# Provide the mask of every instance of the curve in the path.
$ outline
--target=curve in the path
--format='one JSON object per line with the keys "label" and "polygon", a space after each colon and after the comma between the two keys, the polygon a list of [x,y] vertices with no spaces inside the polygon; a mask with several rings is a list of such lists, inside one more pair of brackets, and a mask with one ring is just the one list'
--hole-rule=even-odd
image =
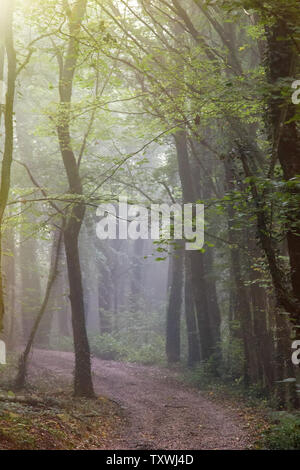
{"label": "curve in the path", "polygon": [[[175,373],[160,368],[110,361],[105,361],[94,358],[93,363],[93,375],[96,392],[116,401],[124,410],[128,419],[128,425],[124,427],[124,433],[116,443],[112,443],[111,449],[144,449],[185,450],[232,449],[236,450],[249,448],[252,440],[251,436],[238,412],[227,405],[216,404],[205,397],[199,391],[190,388],[177,381]],[[39,350],[34,352],[32,366],[36,368],[48,369],[58,375],[71,376],[74,368],[74,357],[72,353]]]}

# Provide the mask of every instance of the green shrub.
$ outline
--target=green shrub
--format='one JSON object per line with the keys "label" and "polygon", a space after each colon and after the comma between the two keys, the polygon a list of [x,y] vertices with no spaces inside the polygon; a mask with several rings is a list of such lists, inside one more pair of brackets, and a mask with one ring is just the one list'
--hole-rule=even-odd
{"label": "green shrub", "polygon": [[223,341],[222,346],[223,355],[222,368],[221,374],[224,380],[224,381],[228,381],[237,380],[243,375],[244,363],[244,351],[243,344],[241,339],[231,337]]}
{"label": "green shrub", "polygon": [[145,344],[139,347],[135,348],[131,347],[131,348],[127,350],[127,360],[130,362],[137,362],[146,365],[161,364],[165,364],[165,341],[163,337],[157,335],[152,338],[152,342],[149,344]]}
{"label": "green shrub", "polygon": [[126,351],[124,347],[120,341],[110,334],[106,334],[99,335],[89,335],[90,347],[91,351],[95,356],[105,360],[118,360],[123,359],[126,355]]}
{"label": "green shrub", "polygon": [[268,430],[264,432],[263,437],[263,447],[272,450],[300,450],[300,414],[289,414],[285,412],[276,413],[277,417],[276,422]]}
{"label": "green shrub", "polygon": [[108,360],[119,360],[131,362],[135,362],[145,364],[160,364],[164,362],[165,352],[165,343],[164,338],[158,335],[151,336],[151,343],[143,344],[139,344],[138,342],[134,342],[132,338],[120,337],[109,334],[97,335],[99,334],[89,334],[89,337],[91,352],[97,357]]}
{"label": "green shrub", "polygon": [[[101,335],[89,332],[89,341],[91,353],[96,357],[106,360],[115,360],[131,362],[135,362],[147,365],[156,364],[161,364],[165,363],[165,341],[163,337],[157,334],[149,336],[148,342],[143,344],[138,337],[134,339],[133,335],[121,336],[106,333]],[[74,350],[72,337],[52,335],[51,340],[50,349],[69,352]]]}

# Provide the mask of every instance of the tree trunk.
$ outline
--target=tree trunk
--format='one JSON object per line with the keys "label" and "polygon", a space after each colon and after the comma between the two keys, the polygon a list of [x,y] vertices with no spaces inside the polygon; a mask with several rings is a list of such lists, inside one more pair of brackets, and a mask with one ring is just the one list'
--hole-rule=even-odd
{"label": "tree trunk", "polygon": [[79,52],[78,36],[81,30],[81,24],[85,14],[87,1],[81,0],[76,2],[70,12],[66,11],[69,21],[69,36],[66,53],[63,62],[59,61],[60,71],[59,89],[60,99],[60,108],[59,112],[57,130],[60,149],[69,184],[69,189],[72,194],[77,196],[67,215],[67,220],[64,233],[64,240],[69,280],[75,355],[74,390],[75,396],[94,397],[91,369],[90,352],[86,329],[81,268],[78,243],[80,230],[84,219],[85,211],[85,205],[82,200],[83,190],[78,165],[72,148],[70,130],[70,113],[73,83]]}
{"label": "tree trunk", "polygon": [[[228,236],[231,248],[230,251],[230,255],[231,271],[234,277],[234,281],[236,294],[235,296],[236,304],[234,309],[235,313],[235,318],[240,324],[241,338],[243,342],[244,354],[244,366],[243,379],[245,385],[249,385],[251,379],[255,379],[257,372],[251,351],[252,325],[250,303],[247,293],[247,290],[243,280],[241,267],[240,250],[238,246],[239,243],[233,221],[235,216],[232,204],[228,204]],[[234,177],[234,173],[230,159],[229,157],[224,163],[226,183],[226,190],[232,192],[235,187]]]}
{"label": "tree trunk", "polygon": [[189,256],[185,253],[185,282],[184,284],[185,314],[187,330],[188,348],[188,366],[191,367],[200,361],[200,352],[199,335],[196,316],[195,311],[194,298],[192,288],[191,271],[190,264],[190,260]]}
{"label": "tree trunk", "polygon": [[177,250],[173,250],[171,265],[172,274],[172,278],[167,311],[166,328],[166,351],[168,362],[173,363],[180,361],[180,321],[182,305],[183,281],[183,259],[184,259],[182,250],[181,248]]}
{"label": "tree trunk", "polygon": [[78,236],[84,213],[81,208],[80,213],[76,212],[80,217],[78,220],[73,218],[69,220],[64,235],[64,240],[66,253],[70,291],[70,298],[72,313],[72,322],[74,342],[75,358],[74,385],[74,392],[75,396],[94,397],[91,372],[90,352],[86,329],[83,296],[83,291],[78,244]]}
{"label": "tree trunk", "polygon": [[[267,69],[269,81],[273,86],[272,94],[270,100],[270,114],[269,125],[273,146],[274,160],[278,158],[282,168],[285,180],[291,181],[300,175],[300,141],[299,130],[296,118],[297,108],[288,96],[289,103],[285,103],[285,98],[282,97],[282,80],[292,80],[296,71],[296,63],[299,53],[292,39],[294,32],[290,25],[289,27],[290,18],[284,18],[279,19],[268,29],[267,34],[268,45],[267,52]],[[299,208],[300,194],[299,185],[291,185],[289,190],[290,202],[287,212],[288,221],[287,226],[288,230],[287,235],[291,272],[291,279],[294,296],[300,303],[300,231]]]}
{"label": "tree trunk", "polygon": [[[194,251],[189,253],[191,268],[191,273],[193,292],[197,315],[199,333],[200,337],[201,356],[201,360],[207,360],[213,352],[214,348],[213,334],[210,326],[207,293],[207,287],[205,279],[204,264],[204,260],[203,253],[198,251]],[[174,137],[176,146],[179,172],[183,193],[183,203],[193,203],[196,201],[192,178],[188,152],[186,131],[182,130],[176,133]]]}
{"label": "tree trunk", "polygon": [[16,56],[14,48],[13,31],[13,16],[14,2],[7,0],[3,0],[2,13],[3,24],[0,25],[4,31],[4,40],[7,59],[7,90],[6,94],[4,118],[5,136],[4,149],[1,168],[0,195],[0,334],[3,328],[4,306],[3,281],[2,278],[2,226],[4,214],[8,199],[10,187],[11,172],[11,168],[13,156],[13,146],[14,132],[13,128],[14,108],[15,87],[16,75]]}

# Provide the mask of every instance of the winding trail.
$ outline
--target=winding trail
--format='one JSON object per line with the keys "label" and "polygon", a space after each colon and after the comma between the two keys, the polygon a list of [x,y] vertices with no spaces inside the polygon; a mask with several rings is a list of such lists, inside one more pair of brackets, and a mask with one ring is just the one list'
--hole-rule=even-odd
{"label": "winding trail", "polygon": [[[237,450],[250,448],[253,440],[252,436],[237,408],[221,405],[209,400],[197,390],[188,387],[177,380],[175,372],[160,368],[110,361],[93,358],[93,374],[96,393],[107,397],[117,402],[126,414],[127,422],[118,439],[111,444],[111,449],[142,449],[185,450],[232,449]],[[70,353],[53,351],[35,350],[31,367],[36,370],[45,369],[64,377],[71,377],[74,366],[74,354]]]}

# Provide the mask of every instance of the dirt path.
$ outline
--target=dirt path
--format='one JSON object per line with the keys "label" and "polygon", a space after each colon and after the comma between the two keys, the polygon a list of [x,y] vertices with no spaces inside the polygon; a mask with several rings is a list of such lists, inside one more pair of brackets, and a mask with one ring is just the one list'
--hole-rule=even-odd
{"label": "dirt path", "polygon": [[[209,400],[196,390],[187,387],[177,381],[175,373],[155,367],[147,367],[139,365],[93,359],[93,369],[95,389],[97,394],[104,395],[117,402],[124,410],[128,420],[123,432],[117,442],[112,443],[112,449],[176,449],[180,450],[213,449],[248,449],[253,439],[243,420],[239,415],[238,410],[219,405]],[[39,350],[34,353],[32,367],[50,370],[56,374],[66,376],[71,376],[74,365],[74,358],[72,353]]]}

